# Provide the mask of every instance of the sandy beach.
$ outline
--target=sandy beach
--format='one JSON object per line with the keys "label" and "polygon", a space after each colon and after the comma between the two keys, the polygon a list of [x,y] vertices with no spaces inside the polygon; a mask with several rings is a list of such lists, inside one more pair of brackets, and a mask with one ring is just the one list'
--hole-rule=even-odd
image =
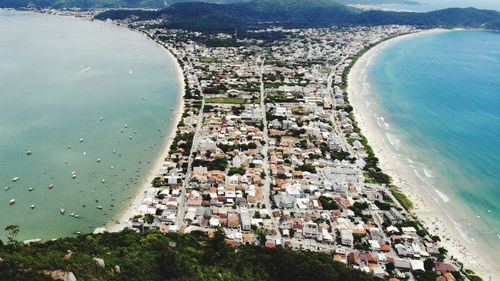
{"label": "sandy beach", "polygon": [[172,127],[168,135],[164,141],[164,143],[151,168],[144,180],[140,185],[140,187],[133,198],[123,206],[121,211],[117,213],[114,220],[110,221],[105,227],[106,231],[113,232],[118,232],[132,225],[132,218],[139,213],[138,209],[146,197],[149,189],[152,187],[151,183],[155,177],[157,177],[166,156],[168,156],[170,146],[175,137],[177,129],[177,125],[181,120],[184,110],[184,102],[183,97],[185,93],[184,88],[184,80],[183,71],[178,62],[176,57],[166,48],[159,43],[154,41],[158,46],[162,48],[171,59],[175,62],[177,75],[180,87],[176,107],[174,107],[175,116],[172,120]]}
{"label": "sandy beach", "polygon": [[397,145],[380,126],[378,122],[385,122],[382,116],[373,109],[373,105],[368,101],[374,95],[370,91],[370,87],[367,80],[366,69],[376,56],[387,47],[402,40],[425,34],[444,32],[449,30],[433,29],[394,38],[383,42],[372,48],[359,59],[350,71],[348,79],[348,86],[349,100],[354,109],[355,116],[362,133],[366,136],[376,155],[379,159],[381,168],[392,177],[394,184],[400,188],[409,198],[413,203],[414,207],[412,211],[420,220],[424,222],[431,234],[439,235],[442,241],[441,245],[447,249],[449,254],[464,263],[465,267],[474,271],[486,280],[500,280],[500,267],[498,263],[489,259],[486,251],[476,242],[465,234],[461,226],[452,219],[442,205],[444,201],[449,200],[445,194],[436,194],[437,190],[429,186],[416,175],[414,169],[405,156],[400,154],[393,146]]}

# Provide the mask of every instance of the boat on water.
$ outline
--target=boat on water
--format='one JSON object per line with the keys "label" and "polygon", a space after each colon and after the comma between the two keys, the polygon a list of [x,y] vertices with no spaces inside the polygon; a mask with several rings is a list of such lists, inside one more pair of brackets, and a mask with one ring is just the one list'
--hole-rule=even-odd
{"label": "boat on water", "polygon": [[8,186],[4,188],[5,190],[6,191],[10,189],[10,187]]}
{"label": "boat on water", "polygon": [[70,215],[72,218],[75,214],[74,213],[70,213]]}
{"label": "boat on water", "polygon": [[16,177],[18,176],[12,178],[12,182],[16,182],[20,180],[20,177]]}
{"label": "boat on water", "polygon": [[32,155],[32,151],[29,150],[25,153],[29,156]]}
{"label": "boat on water", "polygon": [[66,209],[62,208],[60,210],[61,215],[64,215],[65,214],[65,210]]}
{"label": "boat on water", "polygon": [[35,204],[33,204],[29,207],[32,209],[36,208],[35,207]]}
{"label": "boat on water", "polygon": [[104,119],[105,118],[101,117],[100,116],[99,121],[103,121]]}
{"label": "boat on water", "polygon": [[97,205],[96,208],[100,210],[103,209],[103,206],[99,205]]}
{"label": "boat on water", "polygon": [[30,190],[30,192],[34,190],[34,188],[33,187],[29,187],[28,190],[29,192]]}
{"label": "boat on water", "polygon": [[9,201],[9,205],[11,205],[15,204],[16,200],[14,199],[12,199]]}
{"label": "boat on water", "polygon": [[53,189],[54,188],[54,184],[49,184],[48,187],[48,189]]}
{"label": "boat on water", "polygon": [[101,161],[101,159],[99,157],[97,160],[97,163],[100,163]]}
{"label": "boat on water", "polygon": [[79,142],[80,140],[80,143],[83,143],[84,139],[82,138],[80,138]]}

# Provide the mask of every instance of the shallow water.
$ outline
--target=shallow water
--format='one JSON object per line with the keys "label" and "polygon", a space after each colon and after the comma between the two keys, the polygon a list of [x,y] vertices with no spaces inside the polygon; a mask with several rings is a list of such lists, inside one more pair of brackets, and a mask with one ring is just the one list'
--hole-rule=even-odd
{"label": "shallow water", "polygon": [[[178,103],[180,87],[174,61],[158,46],[141,34],[109,24],[79,20],[74,18],[2,11],[0,17],[0,228],[13,224],[21,225],[20,239],[40,238],[45,239],[70,235],[77,231],[88,232],[110,220],[135,192],[151,168],[151,163],[159,152],[166,136],[173,126],[171,119],[176,112],[169,110]],[[15,205],[8,205],[11,199],[16,199]],[[65,208],[65,215],[60,215],[60,208]],[[79,214],[79,218],[70,217],[71,213]],[[19,181],[13,182],[12,177],[20,177]],[[52,190],[47,189],[49,184],[55,185]],[[32,155],[27,156],[26,151],[32,151]],[[5,236],[0,230],[0,238]]]}
{"label": "shallow water", "polygon": [[466,235],[469,241],[476,241],[482,249],[488,249],[489,253],[499,258],[500,247],[500,33],[484,31],[455,31],[451,32],[428,34],[400,41],[389,46],[373,59],[368,69],[367,76],[371,90],[377,94],[373,105],[382,115],[387,126],[380,126],[389,136],[394,149],[404,157],[417,175],[427,186]]}

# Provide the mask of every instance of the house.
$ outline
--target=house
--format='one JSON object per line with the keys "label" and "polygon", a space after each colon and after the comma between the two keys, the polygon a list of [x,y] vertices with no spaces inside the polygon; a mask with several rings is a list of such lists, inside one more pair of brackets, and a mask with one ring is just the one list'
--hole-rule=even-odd
{"label": "house", "polygon": [[341,233],[341,241],[342,245],[351,246],[352,246],[354,242],[354,238],[353,235],[352,230],[342,230]]}
{"label": "house", "polygon": [[251,218],[248,211],[249,210],[243,209],[240,212],[241,222],[242,230],[247,231],[249,231],[251,228]]}

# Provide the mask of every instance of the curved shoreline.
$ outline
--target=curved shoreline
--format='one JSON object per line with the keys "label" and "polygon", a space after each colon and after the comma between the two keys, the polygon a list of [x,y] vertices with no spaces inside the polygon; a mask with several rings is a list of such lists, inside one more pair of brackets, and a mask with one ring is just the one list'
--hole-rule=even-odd
{"label": "curved shoreline", "polygon": [[[430,192],[426,190],[425,185],[397,152],[392,148],[391,141],[382,129],[378,127],[377,118],[381,114],[373,111],[365,98],[371,95],[366,75],[366,70],[372,59],[383,51],[386,47],[406,39],[425,34],[446,32],[450,30],[434,29],[397,37],[380,43],[369,50],[358,59],[350,70],[348,77],[348,87],[347,91],[350,103],[354,109],[354,114],[359,127],[368,140],[380,161],[380,166],[384,172],[391,176],[394,182],[413,203],[414,207],[412,211],[418,218],[424,222],[430,233],[438,235],[443,239],[439,244],[448,250],[448,255],[456,258],[465,265],[466,269],[471,269],[484,278],[491,276],[500,276],[500,269],[491,261],[485,258],[486,255],[475,242],[470,240],[460,229],[458,224],[446,213],[443,207]],[[443,234],[447,234],[450,240],[444,239]]]}
{"label": "curved shoreline", "polygon": [[131,222],[133,217],[138,214],[138,208],[144,201],[146,197],[148,189],[152,188],[151,182],[158,176],[158,172],[165,158],[168,154],[171,145],[177,133],[177,125],[181,120],[184,110],[185,103],[184,99],[185,91],[185,78],[183,74],[183,71],[175,55],[158,41],[154,40],[145,34],[132,29],[129,30],[137,32],[145,36],[145,39],[150,40],[165,51],[167,55],[175,64],[179,86],[178,99],[176,104],[174,107],[175,116],[172,120],[172,127],[168,135],[164,140],[164,144],[160,150],[149,171],[140,186],[132,197],[121,209],[107,225],[103,228],[107,231],[112,232],[118,232],[128,227],[132,226]]}

